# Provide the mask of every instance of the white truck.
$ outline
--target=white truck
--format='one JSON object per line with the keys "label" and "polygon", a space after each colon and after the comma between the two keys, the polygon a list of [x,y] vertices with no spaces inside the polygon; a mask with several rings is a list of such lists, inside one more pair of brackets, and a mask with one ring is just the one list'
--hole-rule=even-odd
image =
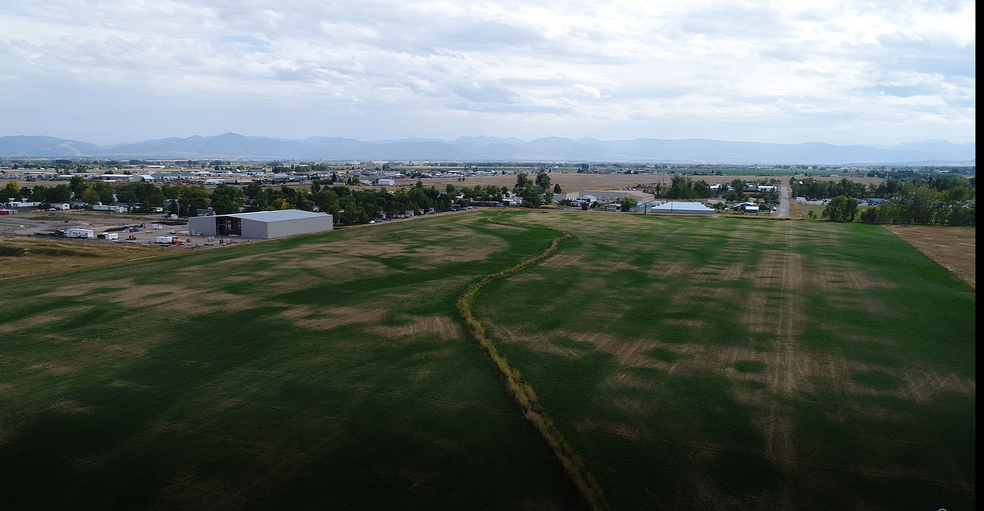
{"label": "white truck", "polygon": [[159,244],[171,244],[175,242],[175,237],[173,236],[157,236],[155,242]]}

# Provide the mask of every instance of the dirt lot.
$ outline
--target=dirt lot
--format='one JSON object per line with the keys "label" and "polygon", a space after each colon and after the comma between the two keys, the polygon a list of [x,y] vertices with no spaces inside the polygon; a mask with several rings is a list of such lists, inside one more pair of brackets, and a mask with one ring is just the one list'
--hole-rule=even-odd
{"label": "dirt lot", "polygon": [[899,225],[886,225],[885,227],[928,257],[947,269],[956,276],[969,284],[972,288],[976,289],[976,227],[954,227]]}
{"label": "dirt lot", "polygon": [[[187,222],[183,220],[179,222],[164,219],[162,215],[118,215],[78,210],[59,212],[42,212],[31,210],[8,216],[0,217],[0,235],[20,235],[35,236],[52,234],[58,230],[64,230],[70,228],[80,228],[92,230],[96,235],[108,231],[119,233],[119,240],[115,242],[134,244],[153,244],[158,235],[175,235],[181,237],[182,243],[187,243]],[[200,239],[191,239],[191,245],[204,243]],[[125,225],[134,226],[134,230],[120,229]],[[161,225],[162,229],[152,229],[153,224]],[[134,240],[126,240],[133,234]]]}
{"label": "dirt lot", "polygon": [[[192,248],[204,245],[204,237],[187,237],[187,225],[162,225],[165,229],[158,230],[152,229],[152,224],[162,221],[161,215],[140,217],[136,216],[123,216],[81,211],[51,212],[31,211],[0,217],[0,247],[6,247],[12,255],[0,256],[0,279],[64,271],[77,268],[117,263],[137,258],[165,255],[179,246],[183,248]],[[77,227],[91,230],[96,234],[119,228],[125,224],[147,226],[131,233],[128,229],[115,231],[119,236],[119,240],[81,239],[47,236],[55,231]],[[175,235],[182,236],[181,242],[191,238],[191,242],[173,246],[156,246],[154,242],[157,235],[170,235],[171,230],[175,230]],[[126,240],[132,234],[135,240]]]}

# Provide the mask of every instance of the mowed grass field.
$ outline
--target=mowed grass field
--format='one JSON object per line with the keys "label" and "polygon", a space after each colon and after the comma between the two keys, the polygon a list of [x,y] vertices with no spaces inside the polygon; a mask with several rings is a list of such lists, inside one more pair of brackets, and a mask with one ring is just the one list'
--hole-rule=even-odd
{"label": "mowed grass field", "polygon": [[510,221],[562,228],[574,234],[551,259],[522,273],[487,285],[475,302],[476,315],[489,323],[490,336],[537,393],[546,411],[588,462],[614,509],[973,509],[975,501],[975,294],[964,284],[881,227],[812,222],[587,214],[527,214],[510,215]]}
{"label": "mowed grass field", "polygon": [[500,220],[530,228],[490,223],[493,212],[436,217],[0,283],[0,509],[69,507],[237,509],[310,508],[576,509],[583,505],[548,448],[512,401],[495,369],[465,329],[454,303],[469,284],[541,253],[558,234],[539,225],[565,230],[573,235],[546,261],[484,286],[474,299],[474,314],[593,473],[613,509],[972,509],[975,504],[975,295],[967,286],[882,227],[794,221],[667,217],[553,211],[503,213]]}

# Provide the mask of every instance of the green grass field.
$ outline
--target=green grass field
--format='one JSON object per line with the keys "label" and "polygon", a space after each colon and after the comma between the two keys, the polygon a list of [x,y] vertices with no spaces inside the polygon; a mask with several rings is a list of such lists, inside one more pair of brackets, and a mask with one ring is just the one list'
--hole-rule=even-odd
{"label": "green grass field", "polygon": [[810,222],[546,212],[507,212],[495,225],[490,212],[415,220],[1,283],[0,307],[0,509],[89,508],[299,509],[308,508],[576,509],[585,506],[538,432],[522,417],[495,368],[470,336],[455,306],[467,285],[543,252],[558,234],[542,225],[572,233],[551,258],[481,288],[471,308],[501,352],[539,396],[539,404],[585,461],[613,509],[972,509],[975,504],[975,295],[965,285],[881,227]]}
{"label": "green grass field", "polygon": [[546,411],[586,459],[615,509],[972,509],[975,501],[975,295],[965,285],[882,228],[857,224],[627,216],[515,214],[513,221],[552,225],[576,234],[554,258],[522,274],[488,285],[476,303],[477,315],[486,319],[502,351],[537,392]]}
{"label": "green grass field", "polygon": [[577,508],[578,496],[531,426],[519,415],[482,352],[468,338],[455,314],[455,299],[469,281],[541,251],[551,243],[549,233],[490,225],[468,216],[352,230],[37,279],[4,282],[0,304],[0,468],[0,509],[104,508],[296,509],[301,508],[376,509],[506,509]]}

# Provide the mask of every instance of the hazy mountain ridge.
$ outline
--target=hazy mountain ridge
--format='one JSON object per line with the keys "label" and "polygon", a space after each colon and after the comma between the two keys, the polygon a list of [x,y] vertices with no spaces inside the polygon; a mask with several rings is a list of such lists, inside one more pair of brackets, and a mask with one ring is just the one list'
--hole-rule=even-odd
{"label": "hazy mountain ridge", "polygon": [[398,140],[364,141],[339,137],[311,137],[299,140],[243,136],[232,132],[216,136],[177,137],[106,146],[45,136],[0,136],[0,157],[96,157],[186,159],[219,158],[250,159],[397,160],[519,161],[652,161],[667,162],[761,164],[934,163],[973,163],[976,159],[976,143],[954,144],[944,140],[905,143],[891,146],[877,145],[835,145],[823,143],[780,144],[751,142],[735,142],[701,139],[643,139],[606,141],[588,138],[545,137],[526,142],[515,138],[485,137],[461,137],[453,141],[417,138]]}

